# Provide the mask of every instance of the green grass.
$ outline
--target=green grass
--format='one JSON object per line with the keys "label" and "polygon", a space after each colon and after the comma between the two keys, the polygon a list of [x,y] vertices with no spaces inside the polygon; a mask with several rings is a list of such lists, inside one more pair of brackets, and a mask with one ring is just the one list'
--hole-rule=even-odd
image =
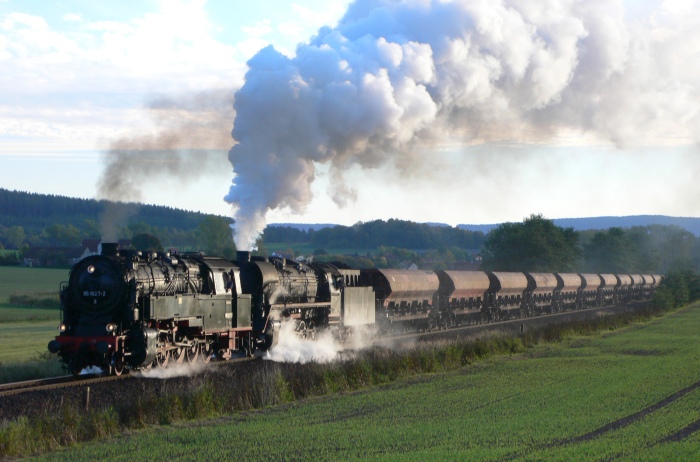
{"label": "green grass", "polygon": [[54,320],[48,321],[17,322],[0,324],[0,366],[15,362],[20,362],[34,359],[38,355],[47,351],[47,345],[58,333],[57,327],[60,321],[56,316]]}
{"label": "green grass", "polygon": [[[243,412],[215,420],[152,428],[50,454],[50,460],[91,460],[102,457],[117,460],[232,460],[241,458],[273,460],[427,460],[691,460],[700,458],[700,436],[697,432],[679,442],[664,441],[700,418],[700,388],[667,403],[662,400],[700,381],[700,343],[696,334],[700,319],[700,304],[691,308],[615,332],[535,347],[524,353],[494,358],[450,372],[418,376],[362,391],[302,401],[258,411]],[[576,439],[656,405],[653,411],[625,425],[617,425],[585,441]]]}
{"label": "green grass", "polygon": [[60,322],[59,301],[54,308],[36,308],[10,303],[11,295],[18,294],[23,296],[12,298],[43,302],[47,294],[55,298],[59,290],[60,282],[67,279],[68,271],[64,269],[30,268],[20,267],[0,267],[0,383],[60,375],[64,374],[55,357],[48,357],[47,344],[58,334],[57,327]]}
{"label": "green grass", "polygon": [[67,269],[39,268],[17,267],[8,267],[0,266],[0,304],[8,303],[10,294],[17,293],[58,292],[60,288],[60,283],[67,280],[69,272]]}
{"label": "green grass", "polygon": [[[51,313],[52,321],[26,321],[6,323],[0,323],[0,383],[6,383],[48,377],[54,377],[66,374],[55,356],[50,354],[47,349],[47,345],[58,333],[57,327],[59,322],[56,309]],[[46,310],[19,309],[18,312],[27,311],[50,311]],[[5,311],[0,308],[0,314]]]}

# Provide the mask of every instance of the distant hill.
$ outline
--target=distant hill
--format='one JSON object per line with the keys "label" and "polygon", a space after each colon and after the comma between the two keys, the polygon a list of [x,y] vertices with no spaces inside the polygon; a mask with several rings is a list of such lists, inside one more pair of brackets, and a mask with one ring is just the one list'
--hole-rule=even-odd
{"label": "distant hill", "polygon": [[[83,199],[60,196],[9,190],[0,188],[0,225],[5,227],[22,226],[27,232],[40,232],[53,224],[72,225],[82,229],[87,221],[99,222],[101,216],[108,201],[89,199]],[[206,214],[181,210],[170,207],[130,203],[120,205],[123,209],[123,215],[129,217],[129,222],[142,222],[158,228],[173,228],[185,230],[194,230],[205,218]]]}
{"label": "distant hill", "polygon": [[[686,217],[675,217],[659,215],[639,215],[641,216],[605,217],[577,218],[572,218],[552,219],[557,226],[564,227],[571,227],[578,231],[589,230],[602,230],[615,227],[627,228],[637,226],[660,225],[675,225],[684,228],[696,236],[700,236],[700,218]],[[492,229],[498,226],[498,224],[476,225],[461,224],[456,227],[462,229],[487,233]]]}
{"label": "distant hill", "polygon": [[307,231],[312,230],[317,231],[321,229],[337,226],[334,224],[327,223],[323,224],[310,224],[284,223],[270,223],[266,226],[281,228],[286,227],[291,228],[302,231]]}
{"label": "distant hill", "polygon": [[[291,228],[302,231],[307,231],[312,230],[317,231],[326,228],[331,228],[339,225],[336,224],[328,223],[315,224],[299,223],[270,223],[266,226],[271,227],[286,227]],[[426,223],[415,223],[418,224],[426,224],[430,226],[439,227],[451,227],[449,224],[436,222],[428,222]],[[493,226],[491,225],[483,225],[486,226]]]}

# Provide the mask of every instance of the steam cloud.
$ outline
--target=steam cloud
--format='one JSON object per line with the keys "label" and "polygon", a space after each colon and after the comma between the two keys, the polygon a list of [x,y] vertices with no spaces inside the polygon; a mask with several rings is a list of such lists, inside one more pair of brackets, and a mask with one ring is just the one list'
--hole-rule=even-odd
{"label": "steam cloud", "polygon": [[292,59],[267,46],[249,61],[245,83],[235,96],[234,146],[228,154],[236,176],[225,200],[235,206],[237,248],[250,249],[266,224],[267,211],[286,207],[301,214],[312,199],[310,185],[315,176],[315,164],[329,164],[333,183],[331,196],[341,207],[355,192],[343,182],[343,170],[354,164],[371,169],[391,161],[404,173],[420,168],[424,148],[448,140],[470,144],[510,141],[533,143],[580,133],[623,147],[643,142],[639,137],[666,132],[666,138],[689,139],[697,134],[698,111],[694,104],[698,99],[697,23],[700,18],[695,6],[682,7],[667,1],[648,16],[624,10],[623,1],[588,1],[542,2],[537,0],[465,1],[425,0],[355,0],[336,27],[323,27],[309,43],[299,45]]}
{"label": "steam cloud", "polygon": [[231,147],[231,139],[228,134],[234,113],[232,109],[233,102],[231,90],[214,90],[176,97],[157,96],[147,105],[155,127],[151,133],[144,133],[131,137],[125,137],[113,142],[105,155],[106,167],[98,181],[98,198],[113,201],[107,203],[100,222],[103,241],[116,241],[119,229],[134,209],[126,206],[123,202],[137,202],[142,200],[142,187],[145,183],[170,177],[174,183],[180,184],[195,180],[220,170],[226,166],[224,153]]}
{"label": "steam cloud", "polygon": [[385,347],[396,348],[399,344],[402,349],[408,347],[408,342],[404,340],[401,344],[371,336],[366,336],[359,332],[342,342],[335,338],[330,330],[321,330],[315,340],[308,338],[303,340],[295,331],[295,322],[286,321],[282,323],[279,335],[279,341],[277,345],[263,354],[263,359],[277,362],[306,364],[310,362],[323,363],[328,363],[338,360],[349,359],[357,352],[381,344]]}
{"label": "steam cloud", "polygon": [[324,332],[320,334],[317,340],[302,339],[294,332],[294,322],[283,322],[279,334],[279,343],[269,351],[265,352],[263,358],[277,362],[299,363],[303,364],[308,362],[327,363],[338,359],[340,353],[344,347],[335,340],[330,332]]}

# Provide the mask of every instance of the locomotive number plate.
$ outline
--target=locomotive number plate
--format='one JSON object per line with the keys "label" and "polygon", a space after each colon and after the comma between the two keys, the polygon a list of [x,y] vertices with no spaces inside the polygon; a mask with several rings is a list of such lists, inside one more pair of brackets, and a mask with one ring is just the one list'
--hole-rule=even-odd
{"label": "locomotive number plate", "polygon": [[84,291],[83,294],[84,297],[106,297],[107,295],[106,291]]}

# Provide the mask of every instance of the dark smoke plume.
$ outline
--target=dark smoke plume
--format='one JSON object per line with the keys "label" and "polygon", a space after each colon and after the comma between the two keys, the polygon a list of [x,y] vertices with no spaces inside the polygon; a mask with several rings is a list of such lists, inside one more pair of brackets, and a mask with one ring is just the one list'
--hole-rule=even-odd
{"label": "dark smoke plume", "polygon": [[336,27],[323,27],[309,43],[299,45],[293,58],[286,57],[269,46],[250,59],[244,85],[235,95],[234,146],[228,154],[236,175],[226,200],[235,207],[237,248],[249,249],[265,225],[268,211],[286,207],[300,214],[310,202],[316,164],[329,164],[334,183],[331,195],[341,205],[353,192],[342,181],[342,171],[354,164],[370,169],[392,162],[400,171],[411,172],[421,167],[421,150],[439,141],[472,145],[508,141],[530,144],[584,135],[600,143],[611,143],[621,147],[697,137],[700,66],[697,59],[697,40],[688,42],[688,37],[697,37],[698,7],[691,5],[683,11],[672,10],[666,2],[645,18],[626,12],[622,1],[582,0],[543,2],[539,0],[452,1],[446,0],[356,0]]}
{"label": "dark smoke plume", "polygon": [[[166,183],[169,178],[173,187],[173,194],[177,194],[177,185],[196,180],[227,167],[225,153],[233,144],[230,136],[231,122],[233,115],[233,90],[216,90],[172,98],[163,96],[154,97],[147,107],[155,126],[154,132],[120,139],[114,142],[105,154],[106,166],[98,182],[98,198],[118,202],[138,202],[142,200],[142,186],[148,182]],[[116,240],[119,227],[124,225],[130,209],[118,203],[108,204],[101,218],[102,238],[109,241]]]}

